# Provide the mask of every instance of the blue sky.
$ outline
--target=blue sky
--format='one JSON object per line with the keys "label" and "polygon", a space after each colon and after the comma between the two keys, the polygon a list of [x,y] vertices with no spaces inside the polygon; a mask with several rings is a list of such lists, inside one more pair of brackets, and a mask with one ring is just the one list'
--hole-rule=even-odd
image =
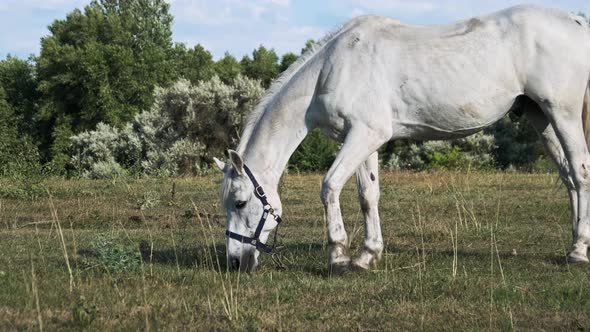
{"label": "blue sky", "polygon": [[[401,0],[170,0],[172,13],[175,18],[173,29],[175,42],[183,42],[191,46],[200,43],[210,50],[216,59],[222,56],[226,51],[240,58],[261,44],[275,49],[279,55],[289,51],[298,53],[308,38],[317,39],[352,17],[363,14],[374,14],[390,16],[411,24],[432,24],[448,22],[496,10],[518,4],[523,1],[502,0],[490,1],[447,0],[432,1],[424,0],[405,1]],[[38,54],[40,38],[48,33],[47,27],[54,19],[63,19],[67,13],[76,8],[80,8],[89,3],[89,0],[0,0],[0,59],[10,54],[25,58],[30,54]],[[547,1],[539,0],[527,2],[561,8],[565,11],[590,13],[590,0]]]}

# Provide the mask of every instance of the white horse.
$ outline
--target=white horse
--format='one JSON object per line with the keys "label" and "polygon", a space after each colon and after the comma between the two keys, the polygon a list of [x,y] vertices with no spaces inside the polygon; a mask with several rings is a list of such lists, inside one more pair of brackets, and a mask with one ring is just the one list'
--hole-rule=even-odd
{"label": "white horse", "polygon": [[[222,186],[222,204],[227,212],[227,252],[229,265],[244,271],[253,270],[257,265],[259,250],[270,250],[265,244],[270,233],[276,226],[282,211],[277,189],[280,177],[291,155],[310,130],[320,128],[330,137],[343,144],[322,183],[321,198],[324,204],[330,248],[329,263],[331,271],[338,273],[350,268],[367,269],[382,256],[383,246],[378,210],[379,188],[377,149],[389,140],[404,139],[432,140],[463,137],[481,130],[500,119],[511,110],[520,109],[537,130],[550,155],[559,167],[561,177],[569,191],[573,229],[573,244],[568,256],[570,262],[588,262],[587,249],[590,243],[590,160],[583,122],[589,105],[590,53],[590,28],[584,19],[561,11],[535,6],[519,6],[449,25],[425,26],[409,26],[386,17],[366,16],[355,18],[325,38],[296,62],[273,84],[252,115],[243,133],[237,151],[229,151],[230,163],[216,162],[225,174]],[[339,204],[339,195],[345,183],[355,172],[365,224],[364,246],[359,256],[351,261],[347,252],[348,242]]]}

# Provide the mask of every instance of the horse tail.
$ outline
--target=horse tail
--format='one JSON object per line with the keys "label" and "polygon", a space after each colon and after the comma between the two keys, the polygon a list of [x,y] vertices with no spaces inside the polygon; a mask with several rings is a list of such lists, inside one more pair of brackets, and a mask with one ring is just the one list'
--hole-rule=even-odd
{"label": "horse tail", "polygon": [[582,113],[582,117],[583,129],[587,145],[590,149],[590,80],[585,91],[583,105]]}

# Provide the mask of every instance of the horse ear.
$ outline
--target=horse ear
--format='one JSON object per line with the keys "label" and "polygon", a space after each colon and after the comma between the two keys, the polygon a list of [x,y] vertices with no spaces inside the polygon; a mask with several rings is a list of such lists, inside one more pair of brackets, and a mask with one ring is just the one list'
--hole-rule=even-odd
{"label": "horse ear", "polygon": [[223,172],[225,170],[225,166],[226,166],[225,162],[222,161],[217,158],[213,157],[214,161],[219,169]]}
{"label": "horse ear", "polygon": [[240,176],[244,174],[243,165],[243,161],[241,157],[236,151],[232,150],[228,150],[229,157],[233,168],[237,173]]}

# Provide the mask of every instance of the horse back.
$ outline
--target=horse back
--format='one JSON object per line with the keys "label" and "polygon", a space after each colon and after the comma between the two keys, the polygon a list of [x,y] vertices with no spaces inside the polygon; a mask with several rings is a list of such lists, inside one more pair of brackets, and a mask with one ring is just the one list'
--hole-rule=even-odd
{"label": "horse back", "polygon": [[[498,12],[447,25],[425,26],[409,26],[384,17],[364,17],[353,20],[345,31],[327,45],[323,51],[321,71],[318,77],[315,102],[324,113],[324,126],[338,126],[340,131],[344,131],[355,122],[363,122],[372,127],[391,125],[390,131],[400,137],[429,138],[445,138],[472,133],[498,120],[509,110],[517,97],[528,92],[544,98],[566,98],[586,87],[590,70],[590,40],[587,23],[578,22],[575,16],[556,10],[535,6],[517,6]],[[562,82],[571,82],[571,86],[556,86]],[[563,54],[570,56],[570,61],[564,61]]]}

